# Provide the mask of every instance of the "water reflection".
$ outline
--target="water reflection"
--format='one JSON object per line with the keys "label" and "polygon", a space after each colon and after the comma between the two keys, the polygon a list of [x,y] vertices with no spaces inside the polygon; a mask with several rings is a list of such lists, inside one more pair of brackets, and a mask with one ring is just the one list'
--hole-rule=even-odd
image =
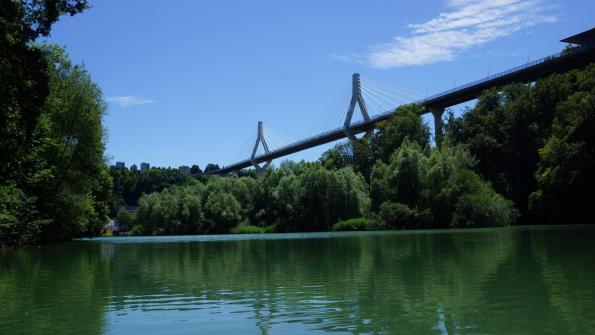
{"label": "water reflection", "polygon": [[325,333],[366,334],[536,334],[551,333],[585,334],[595,327],[595,248],[592,244],[595,227],[580,227],[386,233],[376,234],[306,235],[296,239],[276,236],[272,239],[218,238],[157,239],[157,243],[139,243],[134,239],[88,241],[56,246],[6,252],[0,256],[0,333],[107,333],[111,334],[158,333],[279,334]]}

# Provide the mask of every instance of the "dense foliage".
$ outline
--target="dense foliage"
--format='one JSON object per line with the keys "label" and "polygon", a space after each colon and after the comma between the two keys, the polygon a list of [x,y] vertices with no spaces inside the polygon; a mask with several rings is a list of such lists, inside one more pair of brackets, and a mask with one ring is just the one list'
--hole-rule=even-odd
{"label": "dense foliage", "polygon": [[[196,181],[184,186],[171,187],[159,193],[141,196],[132,234],[179,234],[282,231],[282,232],[301,231],[469,227],[504,226],[514,223],[517,215],[512,203],[497,193],[472,170],[476,162],[463,146],[445,146],[439,149],[429,147],[429,132],[412,105],[395,117],[380,125],[377,131],[353,144],[344,144],[326,152],[318,163],[304,163],[283,162],[279,168],[269,170],[262,178],[246,177],[209,177],[206,184]],[[368,184],[362,174],[353,170],[350,166],[358,152],[372,153],[365,160],[377,157],[372,166],[358,165],[364,171],[371,170]],[[388,145],[396,148],[386,161],[379,146]]]}
{"label": "dense foliage", "polygon": [[[134,164],[130,169],[126,168],[118,168],[114,166],[110,167],[110,175],[113,181],[113,195],[109,213],[112,217],[116,215],[120,209],[124,207],[137,206],[139,197],[144,194],[148,194],[161,191],[168,187],[184,185],[190,182],[191,177],[185,175],[177,169],[167,168],[153,168],[142,171],[138,170]],[[203,175],[196,164],[194,170],[197,176]]]}
{"label": "dense foliage", "polygon": [[132,232],[136,234],[176,234],[221,233],[254,231],[263,232],[267,226],[267,231],[319,231],[330,230],[331,226],[338,221],[361,216],[367,212],[369,205],[367,186],[362,176],[354,172],[350,167],[331,172],[317,163],[296,163],[286,162],[278,169],[273,170],[260,180],[248,177],[232,178],[211,177],[205,185],[195,180],[188,185],[171,187],[160,193],[156,192],[142,196],[139,200],[139,206]]}
{"label": "dense foliage", "polygon": [[[0,207],[1,211],[0,235],[2,241],[12,244],[57,241],[64,240],[77,235],[98,234],[107,221],[111,196],[111,179],[103,155],[104,147],[101,121],[105,108],[99,88],[93,83],[83,67],[71,64],[63,50],[53,46],[44,46],[39,48],[48,63],[49,91],[44,104],[39,107],[39,113],[31,133],[22,145],[26,148],[14,157],[6,159],[4,166],[19,166],[19,170],[3,171],[0,189]],[[10,141],[9,137],[1,139],[3,143]],[[4,127],[13,127],[9,121]]]}
{"label": "dense foliage", "polygon": [[423,150],[415,143],[406,142],[391,155],[389,165],[379,161],[374,166],[371,179],[371,191],[373,206],[377,213],[380,228],[437,228],[506,226],[515,221],[516,213],[511,202],[498,194],[471,169],[474,164],[472,157],[461,147],[444,147],[432,150]]}
{"label": "dense foliage", "polygon": [[426,147],[430,142],[430,136],[429,127],[421,120],[420,116],[423,111],[423,107],[418,105],[406,105],[398,108],[394,116],[387,120],[379,123],[374,131],[367,134],[358,141],[348,142],[336,145],[333,149],[327,151],[321,156],[320,160],[325,167],[329,169],[337,169],[352,165],[357,172],[361,172],[368,181],[373,166],[376,161],[380,160],[386,163],[389,159],[394,151],[399,148],[405,139],[418,143],[422,147]]}
{"label": "dense foliage", "polygon": [[586,223],[589,216],[589,210],[595,203],[591,190],[595,187],[595,64],[585,68],[551,76],[532,85],[511,85],[499,91],[494,89],[486,92],[481,96],[476,106],[457,118],[451,117],[448,126],[447,137],[450,142],[464,145],[479,160],[475,170],[483,177],[490,181],[496,190],[513,201],[522,214],[521,223]]}
{"label": "dense foliage", "polygon": [[63,50],[57,47],[32,44],[39,37],[48,35],[52,25],[63,14],[73,15],[87,8],[86,1],[63,0],[59,1],[3,1],[0,8],[0,132],[0,244],[22,244],[65,240],[75,235],[98,234],[107,220],[111,191],[111,179],[104,163],[103,129],[101,123],[105,108],[99,88],[92,82],[88,73],[82,66],[72,64]]}

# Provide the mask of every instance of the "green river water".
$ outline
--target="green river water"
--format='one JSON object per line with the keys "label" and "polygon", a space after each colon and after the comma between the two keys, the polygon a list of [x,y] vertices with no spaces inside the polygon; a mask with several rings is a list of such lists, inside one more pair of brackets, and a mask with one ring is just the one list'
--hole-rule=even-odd
{"label": "green river water", "polygon": [[446,231],[376,232],[208,236],[99,238],[49,246],[0,251],[0,334],[391,334],[595,334],[595,226],[567,226],[563,227],[527,227]]}

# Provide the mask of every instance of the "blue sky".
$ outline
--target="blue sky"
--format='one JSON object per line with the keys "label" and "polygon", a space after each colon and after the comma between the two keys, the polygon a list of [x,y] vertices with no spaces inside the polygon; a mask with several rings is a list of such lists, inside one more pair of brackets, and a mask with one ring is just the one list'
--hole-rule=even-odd
{"label": "blue sky", "polygon": [[[595,0],[496,0],[356,1],[352,0],[302,1],[255,0],[203,1],[104,0],[92,2],[92,8],[80,15],[62,18],[55,26],[49,41],[66,47],[73,60],[84,64],[100,87],[109,106],[104,121],[108,134],[107,153],[113,161],[125,161],[127,165],[149,161],[153,166],[206,165],[208,161],[225,165],[250,155],[250,138],[255,138],[257,122],[261,121],[279,137],[291,142],[319,125],[321,116],[333,109],[332,103],[341,97],[349,99],[344,90],[349,87],[352,73],[359,72],[364,78],[414,92],[421,98],[561,50],[564,46],[558,40],[594,26]],[[316,160],[328,145],[292,155],[291,159]]]}

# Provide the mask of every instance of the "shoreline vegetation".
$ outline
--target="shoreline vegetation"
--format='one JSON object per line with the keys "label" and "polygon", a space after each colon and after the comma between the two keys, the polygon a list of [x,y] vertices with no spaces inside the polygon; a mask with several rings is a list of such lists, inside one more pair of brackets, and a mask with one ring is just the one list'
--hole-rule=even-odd
{"label": "shoreline vegetation", "polygon": [[[448,115],[445,121],[444,144],[438,148],[432,145],[429,128],[419,116],[422,106],[410,105],[400,107],[392,118],[379,124],[374,132],[356,141],[342,143],[327,151],[315,162],[282,162],[279,167],[268,169],[263,177],[257,179],[251,170],[229,177],[207,176],[199,171],[180,184],[165,186],[161,191],[141,195],[128,205],[138,205],[136,214],[119,212],[118,218],[131,228],[131,235],[205,234],[218,233],[285,232],[493,227],[523,225],[589,223],[589,211],[595,204],[591,191],[595,184],[595,64],[584,68],[551,76],[530,85],[518,84],[485,91],[474,106],[459,116]],[[114,180],[128,179],[129,189],[139,189],[134,180],[143,178],[143,172],[111,168]],[[122,184],[114,188],[114,198],[118,197],[118,189],[130,200],[130,193]]]}
{"label": "shoreline vegetation", "polygon": [[[444,121],[443,143],[439,148],[433,145],[428,125],[419,117],[424,106],[408,105],[399,107],[393,117],[377,125],[375,130],[358,140],[342,143],[327,151],[315,162],[282,162],[259,178],[250,170],[225,177],[206,175],[195,165],[189,177],[174,169],[156,168],[145,170],[109,167],[105,152],[106,132],[101,123],[106,107],[101,91],[82,65],[72,64],[65,50],[57,46],[37,44],[38,39],[47,36],[60,15],[74,15],[88,8],[87,0],[62,0],[50,2],[6,2],[0,26],[5,32],[0,43],[0,246],[30,245],[68,241],[75,237],[99,236],[110,217],[129,228],[129,235],[165,235],[239,233],[492,227],[541,224],[588,223],[595,200],[592,191],[595,187],[595,65],[552,76],[527,85],[517,84],[485,91],[475,106],[456,116],[450,113]],[[209,163],[204,171],[211,171],[217,166]]]}

